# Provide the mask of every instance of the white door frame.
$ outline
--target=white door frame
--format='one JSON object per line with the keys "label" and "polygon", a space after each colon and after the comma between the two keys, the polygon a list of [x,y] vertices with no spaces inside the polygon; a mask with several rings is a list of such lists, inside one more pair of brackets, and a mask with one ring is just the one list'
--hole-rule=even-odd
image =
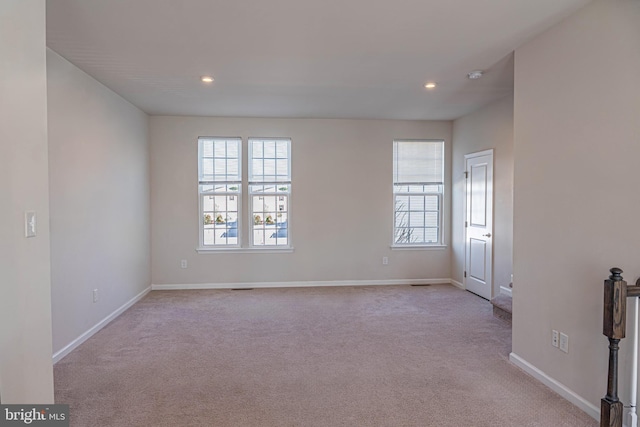
{"label": "white door frame", "polygon": [[[465,259],[463,277],[464,288],[489,300],[494,296],[493,283],[493,221],[493,177],[494,149],[489,149],[478,152],[470,153],[465,155],[465,170],[464,225],[464,241]],[[486,189],[486,220],[484,226],[473,226],[470,210],[470,161],[485,156],[489,157],[487,163],[487,180],[489,185]],[[480,249],[484,255],[484,263],[481,263],[483,276],[480,281],[473,277],[471,269],[478,266],[475,262],[471,265],[471,249],[476,246],[470,246],[470,238],[476,243]]]}

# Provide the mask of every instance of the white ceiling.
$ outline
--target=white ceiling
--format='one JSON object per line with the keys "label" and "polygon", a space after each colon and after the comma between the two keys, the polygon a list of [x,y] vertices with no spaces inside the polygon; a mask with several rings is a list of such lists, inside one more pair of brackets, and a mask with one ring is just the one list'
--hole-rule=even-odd
{"label": "white ceiling", "polygon": [[[513,52],[515,48],[590,1],[580,0],[261,0],[47,0],[47,46],[149,114],[256,117],[365,118],[450,120],[457,118],[513,91]],[[485,76],[475,82],[466,78],[467,73],[475,69],[486,70]],[[201,75],[212,75],[216,81],[208,86],[200,82]],[[436,90],[426,91],[423,86],[428,81],[438,82]]]}

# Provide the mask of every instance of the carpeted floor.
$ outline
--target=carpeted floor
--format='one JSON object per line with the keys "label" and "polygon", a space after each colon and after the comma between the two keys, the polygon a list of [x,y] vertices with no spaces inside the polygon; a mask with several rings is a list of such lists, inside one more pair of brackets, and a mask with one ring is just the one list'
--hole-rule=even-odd
{"label": "carpeted floor", "polygon": [[268,289],[247,290],[154,291],[58,363],[54,370],[57,403],[70,403],[71,426],[331,426],[453,426],[458,427],[595,426],[599,423],[508,362],[511,341],[510,324],[493,317],[491,303],[446,284],[425,287],[393,286]]}

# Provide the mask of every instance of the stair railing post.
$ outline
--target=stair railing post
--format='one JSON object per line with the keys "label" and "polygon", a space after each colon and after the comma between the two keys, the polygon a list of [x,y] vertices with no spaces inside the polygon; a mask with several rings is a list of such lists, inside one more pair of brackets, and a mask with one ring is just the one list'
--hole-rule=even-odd
{"label": "stair railing post", "polygon": [[603,326],[603,334],[609,338],[609,354],[608,377],[607,394],[601,401],[601,414],[600,427],[622,427],[623,405],[620,401],[617,394],[618,382],[618,343],[625,337],[626,321],[626,311],[627,285],[621,276],[622,270],[614,267],[610,269],[611,275],[604,283],[604,303]]}

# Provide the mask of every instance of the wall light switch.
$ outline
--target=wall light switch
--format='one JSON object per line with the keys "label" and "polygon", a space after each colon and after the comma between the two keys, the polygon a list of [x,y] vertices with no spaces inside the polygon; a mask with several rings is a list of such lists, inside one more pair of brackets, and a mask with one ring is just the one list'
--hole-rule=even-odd
{"label": "wall light switch", "polygon": [[25,237],[35,237],[36,235],[36,212],[34,211],[28,211],[26,212],[25,213]]}
{"label": "wall light switch", "polygon": [[563,351],[563,352],[568,353],[569,339],[568,335],[564,334],[565,333],[560,333],[559,349]]}

